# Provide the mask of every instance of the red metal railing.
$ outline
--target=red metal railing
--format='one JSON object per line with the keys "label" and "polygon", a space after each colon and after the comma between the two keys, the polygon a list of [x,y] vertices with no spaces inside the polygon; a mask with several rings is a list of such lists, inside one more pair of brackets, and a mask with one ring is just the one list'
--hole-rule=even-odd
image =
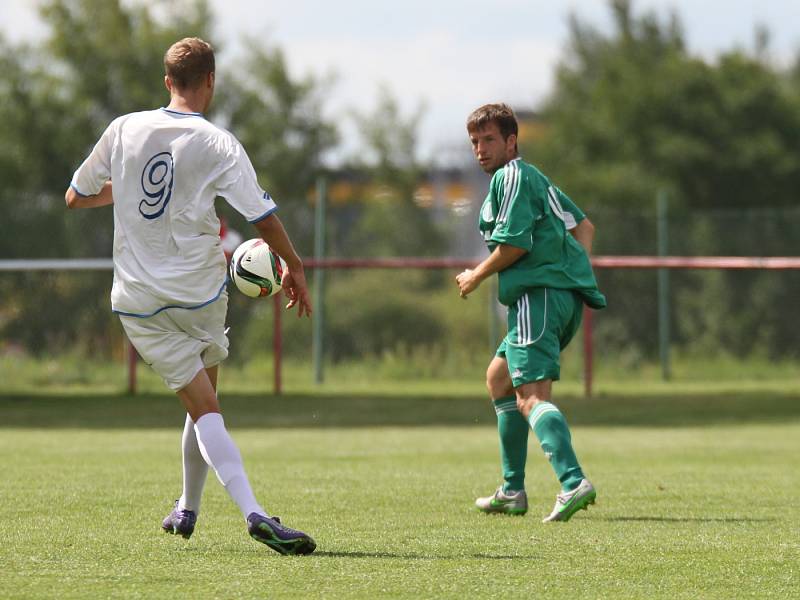
{"label": "red metal railing", "polygon": [[[591,259],[595,269],[652,269],[656,268],[679,269],[746,269],[791,270],[800,269],[800,257],[730,257],[708,256],[689,257],[667,256],[598,256]],[[397,257],[393,258],[345,258],[305,259],[304,264],[307,269],[465,269],[476,265],[481,259]],[[276,395],[282,392],[282,347],[281,318],[283,303],[282,295],[274,297],[273,340],[274,370],[273,390]],[[583,317],[584,375],[584,391],[587,397],[592,395],[593,379],[593,311],[585,308]],[[129,360],[129,392],[136,393],[136,352],[131,346]]]}
{"label": "red metal railing", "polygon": [[[769,257],[703,256],[691,257],[669,256],[597,256],[592,259],[593,266],[598,269],[603,268],[729,269],[800,270],[800,257]],[[306,259],[304,263],[308,269],[357,269],[366,268],[399,269],[419,268],[424,269],[458,269],[469,268],[478,263],[480,259],[399,257],[395,258],[370,258],[348,259],[340,258]],[[111,259],[9,259],[0,261],[0,271],[65,270],[110,270],[113,266]],[[273,342],[274,358],[274,391],[279,394],[281,390],[281,366],[282,350],[281,327],[282,299],[276,296],[275,301]],[[584,313],[584,373],[586,394],[591,396],[593,359],[592,342],[593,319],[592,312],[588,310]],[[128,389],[133,394],[136,390],[136,375],[137,353],[131,346],[128,357]]]}
{"label": "red metal railing", "polygon": [[689,257],[671,256],[599,256],[592,259],[592,263],[595,268],[658,268],[681,269],[746,269],[789,270],[800,269],[800,257],[738,257],[708,256]]}
{"label": "red metal railing", "polygon": [[[669,256],[597,256],[592,259],[594,269],[613,268],[651,269],[656,268],[681,269],[746,269],[791,270],[800,269],[800,257],[730,257],[708,256],[689,257]],[[462,269],[474,267],[481,259],[398,257],[394,258],[333,258],[317,259],[311,258],[303,260],[307,269]],[[592,396],[593,378],[593,311],[584,308],[583,324],[584,364],[584,392],[587,397]],[[274,336],[274,393],[281,394],[281,360],[282,352],[280,332],[280,302],[275,302],[276,311]]]}

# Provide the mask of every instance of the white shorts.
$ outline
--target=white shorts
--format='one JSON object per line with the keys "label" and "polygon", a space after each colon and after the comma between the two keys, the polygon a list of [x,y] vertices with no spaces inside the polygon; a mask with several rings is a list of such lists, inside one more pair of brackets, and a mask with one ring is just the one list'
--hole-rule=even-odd
{"label": "white shorts", "polygon": [[143,360],[155,370],[172,390],[178,391],[188,385],[201,369],[213,367],[223,361],[228,355],[228,339],[224,332],[228,298],[227,290],[223,292],[218,299],[203,307],[194,309],[168,308],[152,316],[142,318],[120,315],[120,319],[127,336]]}

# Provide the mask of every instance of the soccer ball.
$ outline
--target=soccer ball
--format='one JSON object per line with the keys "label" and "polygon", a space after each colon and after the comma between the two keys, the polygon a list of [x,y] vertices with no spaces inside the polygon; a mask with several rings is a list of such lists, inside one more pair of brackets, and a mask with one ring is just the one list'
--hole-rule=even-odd
{"label": "soccer ball", "polygon": [[263,239],[255,238],[246,241],[239,245],[232,256],[229,268],[231,278],[238,290],[249,297],[269,297],[279,292],[282,288],[281,281],[287,265],[267,244]]}

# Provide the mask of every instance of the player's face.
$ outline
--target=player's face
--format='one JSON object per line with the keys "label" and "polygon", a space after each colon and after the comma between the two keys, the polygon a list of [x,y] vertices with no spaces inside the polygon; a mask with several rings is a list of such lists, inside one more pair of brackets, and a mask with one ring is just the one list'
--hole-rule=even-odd
{"label": "player's face", "polygon": [[516,156],[516,136],[511,134],[505,140],[501,134],[497,123],[491,122],[482,127],[469,133],[473,153],[484,172],[492,174]]}

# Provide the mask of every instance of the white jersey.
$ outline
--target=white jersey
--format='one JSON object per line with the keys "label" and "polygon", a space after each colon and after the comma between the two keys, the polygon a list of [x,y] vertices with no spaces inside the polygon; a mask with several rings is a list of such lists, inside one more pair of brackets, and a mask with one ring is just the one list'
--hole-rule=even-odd
{"label": "white jersey", "polygon": [[230,133],[206,121],[201,114],[159,109],[122,115],[110,124],[88,157],[74,174],[71,185],[80,195],[96,195],[108,179],[113,183],[114,211],[114,280],[111,295],[112,311],[125,315],[147,317],[169,307],[196,308],[218,299],[226,284],[226,262],[219,237],[220,225],[214,207],[214,199],[220,195],[252,224],[276,211],[276,204],[259,185],[251,162],[238,140]]}

